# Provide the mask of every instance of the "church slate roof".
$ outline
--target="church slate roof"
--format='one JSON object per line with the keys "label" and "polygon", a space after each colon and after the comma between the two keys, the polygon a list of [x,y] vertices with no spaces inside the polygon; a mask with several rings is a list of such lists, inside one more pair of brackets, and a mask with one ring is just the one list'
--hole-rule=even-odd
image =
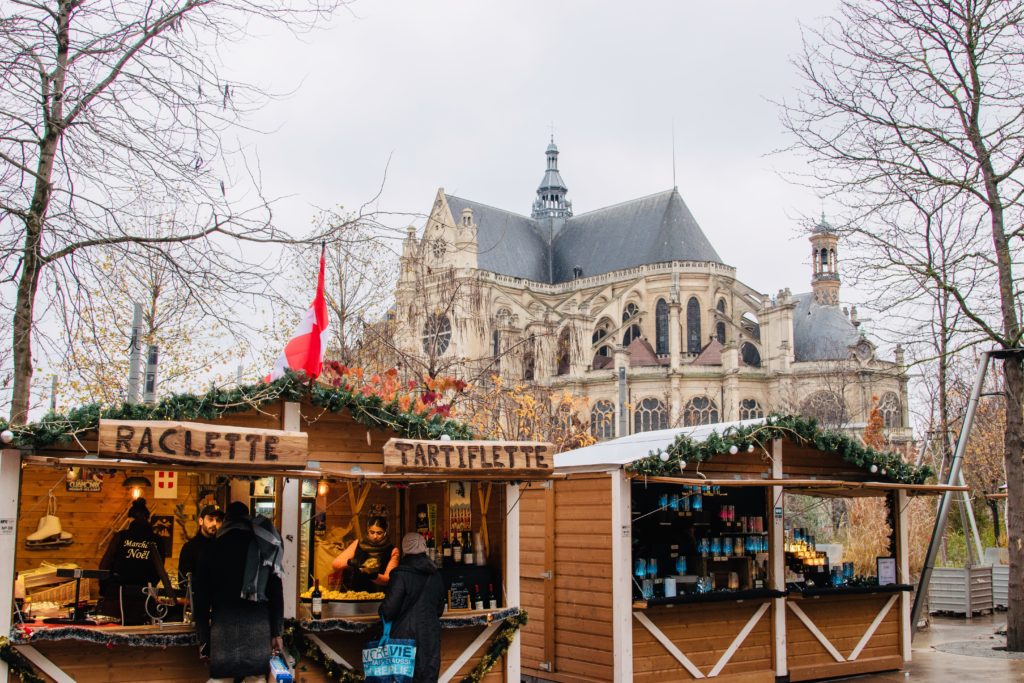
{"label": "church slate roof", "polygon": [[581,268],[583,276],[587,277],[648,264],[677,260],[722,263],[721,259],[676,190],[674,189],[565,219],[564,225],[549,239],[548,219],[539,220],[450,195],[446,195],[454,220],[458,222],[464,208],[471,208],[477,228],[478,267],[483,270],[539,282],[558,283],[573,280],[575,267]]}
{"label": "church slate roof", "polygon": [[821,305],[815,302],[811,293],[793,295],[796,303],[793,315],[794,357],[795,362],[830,360],[845,360],[850,357],[851,347],[856,344],[860,337],[857,329],[843,312],[839,306]]}

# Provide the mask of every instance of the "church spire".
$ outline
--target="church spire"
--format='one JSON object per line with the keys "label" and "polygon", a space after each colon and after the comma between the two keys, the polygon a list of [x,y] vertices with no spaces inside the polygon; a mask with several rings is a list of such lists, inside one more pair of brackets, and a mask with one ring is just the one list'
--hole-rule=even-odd
{"label": "church spire", "polygon": [[537,191],[537,197],[533,206],[532,217],[536,219],[547,218],[563,218],[572,216],[571,201],[565,199],[568,189],[560,175],[558,168],[558,149],[552,137],[546,151],[547,167],[544,176]]}
{"label": "church spire", "polygon": [[810,237],[812,248],[812,290],[815,301],[822,305],[835,305],[839,303],[840,280],[837,255],[838,239],[837,233],[826,220],[823,212],[820,222],[812,227]]}

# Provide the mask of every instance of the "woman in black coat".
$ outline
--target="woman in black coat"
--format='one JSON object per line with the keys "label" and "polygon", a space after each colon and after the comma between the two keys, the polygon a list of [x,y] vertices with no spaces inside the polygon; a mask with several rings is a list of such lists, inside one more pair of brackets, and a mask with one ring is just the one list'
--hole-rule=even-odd
{"label": "woman in black coat", "polygon": [[434,564],[427,558],[424,538],[417,533],[408,533],[402,539],[402,557],[398,566],[392,571],[386,596],[378,612],[382,619],[392,623],[391,639],[414,639],[416,646],[416,659],[414,677],[415,683],[436,683],[440,672],[440,617],[444,610],[445,590],[443,581]]}

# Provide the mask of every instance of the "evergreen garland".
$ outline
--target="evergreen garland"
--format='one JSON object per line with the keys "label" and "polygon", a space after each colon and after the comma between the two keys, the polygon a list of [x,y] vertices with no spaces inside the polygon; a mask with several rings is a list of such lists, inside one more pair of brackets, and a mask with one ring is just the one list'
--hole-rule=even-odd
{"label": "evergreen garland", "polygon": [[176,421],[215,420],[224,415],[247,411],[278,400],[299,401],[308,397],[313,404],[335,414],[347,408],[355,421],[365,426],[391,429],[403,438],[432,439],[447,435],[456,440],[472,439],[472,432],[467,425],[427,410],[419,413],[401,408],[396,400],[386,403],[378,396],[365,394],[356,387],[311,385],[301,376],[290,372],[274,382],[238,386],[228,389],[214,388],[203,394],[173,394],[154,404],[123,404],[109,407],[94,403],[75,408],[63,414],[49,413],[36,422],[25,425],[10,425],[6,419],[0,419],[0,431],[10,429],[15,435],[11,447],[26,449],[41,449],[56,443],[69,443],[79,435],[98,428],[99,419]]}
{"label": "evergreen garland", "polygon": [[923,484],[933,473],[928,466],[917,467],[905,462],[899,454],[892,452],[881,452],[864,445],[858,440],[841,432],[821,429],[815,419],[771,413],[763,423],[728,427],[721,435],[715,430],[702,441],[695,441],[685,434],[679,434],[664,450],[660,448],[626,466],[627,470],[636,474],[652,476],[679,476],[685,473],[686,465],[707,462],[717,455],[759,449],[767,454],[772,439],[787,438],[800,444],[812,446],[822,451],[835,453],[852,465],[869,471],[881,481],[908,484]]}
{"label": "evergreen garland", "polygon": [[479,683],[491,670],[496,663],[503,657],[514,640],[519,629],[527,623],[527,614],[524,610],[520,613],[507,619],[503,622],[490,646],[473,669],[461,679],[460,683]]}

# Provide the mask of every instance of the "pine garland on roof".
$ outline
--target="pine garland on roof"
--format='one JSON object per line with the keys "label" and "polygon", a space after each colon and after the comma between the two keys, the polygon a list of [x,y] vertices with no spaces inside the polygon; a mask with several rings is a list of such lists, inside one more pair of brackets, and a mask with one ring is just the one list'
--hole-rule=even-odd
{"label": "pine garland on roof", "polygon": [[290,373],[274,382],[242,385],[228,389],[214,388],[203,394],[173,394],[152,405],[123,403],[114,407],[94,403],[75,408],[63,414],[49,413],[38,421],[24,425],[9,425],[8,420],[0,419],[0,431],[9,429],[15,434],[11,446],[24,449],[40,449],[53,444],[72,442],[79,435],[98,428],[99,419],[181,421],[198,420],[215,420],[225,415],[252,410],[277,400],[298,401],[308,397],[314,405],[335,413],[347,408],[355,421],[366,426],[393,430],[403,438],[434,439],[446,434],[455,440],[471,439],[473,435],[469,427],[429,408],[419,412],[412,408],[403,408],[398,399],[386,401],[379,396],[348,384],[338,386],[310,385],[301,376]]}
{"label": "pine garland on roof", "polygon": [[681,476],[688,464],[704,463],[721,454],[745,451],[752,452],[758,448],[767,453],[771,440],[779,438],[787,438],[800,444],[812,446],[822,451],[835,453],[848,463],[877,475],[880,481],[909,484],[923,484],[933,473],[928,466],[917,467],[904,461],[898,453],[882,452],[866,446],[858,440],[844,433],[822,429],[814,419],[774,413],[766,418],[764,423],[729,427],[721,433],[713,432],[703,441],[697,441],[682,433],[663,450],[659,448],[649,455],[626,466],[627,471],[648,476]]}

